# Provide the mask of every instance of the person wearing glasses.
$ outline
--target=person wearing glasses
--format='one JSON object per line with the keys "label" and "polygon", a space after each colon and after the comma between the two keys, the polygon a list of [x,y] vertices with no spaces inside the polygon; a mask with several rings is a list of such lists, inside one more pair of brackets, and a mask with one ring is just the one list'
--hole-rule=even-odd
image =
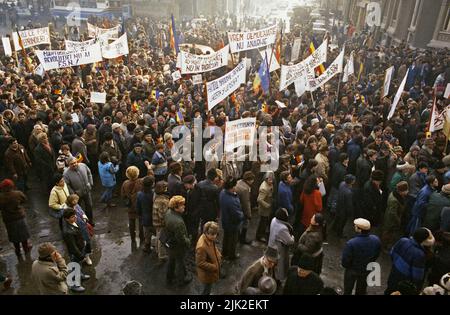
{"label": "person wearing glasses", "polygon": [[220,252],[216,245],[216,241],[219,233],[219,225],[213,221],[209,221],[204,225],[203,232],[198,241],[196,247],[196,266],[198,279],[203,285],[202,295],[210,295],[213,284],[219,280],[222,257]]}

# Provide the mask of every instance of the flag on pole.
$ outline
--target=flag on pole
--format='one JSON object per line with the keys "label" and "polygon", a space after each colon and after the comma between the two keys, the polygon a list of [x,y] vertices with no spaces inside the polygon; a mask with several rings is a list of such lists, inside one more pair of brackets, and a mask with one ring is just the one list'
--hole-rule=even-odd
{"label": "flag on pole", "polygon": [[262,61],[257,74],[256,75],[253,84],[253,89],[255,94],[257,94],[261,88],[266,95],[269,91],[270,83],[270,75],[268,67],[267,53]]}
{"label": "flag on pole", "polygon": [[172,49],[175,55],[177,55],[179,52],[179,47],[178,38],[177,36],[175,22],[173,14],[171,16],[171,24],[169,29],[170,35],[170,46]]}
{"label": "flag on pole", "polygon": [[26,67],[27,71],[31,72],[31,64],[27,54],[24,47],[21,36],[19,31],[17,29],[17,32],[19,44],[21,48],[22,57],[23,57]]}
{"label": "flag on pole", "polygon": [[[321,75],[325,72],[325,68],[322,63],[315,69],[317,74],[320,76]],[[315,51],[316,50],[315,47],[319,45],[315,44],[315,39],[313,38],[311,43],[310,44],[310,49],[309,47],[310,53],[311,54],[313,54]]]}
{"label": "flag on pole", "polygon": [[138,103],[136,102],[138,101],[134,101],[133,105],[132,103],[132,108],[133,112],[135,112],[139,111],[140,107]]}
{"label": "flag on pole", "polygon": [[390,110],[389,114],[387,118],[389,120],[393,117],[396,108],[404,91],[407,79],[409,72],[409,68],[402,82],[401,83],[399,88],[396,94]]}
{"label": "flag on pole", "polygon": [[185,121],[184,120],[181,110],[178,110],[176,114],[176,119],[177,123],[181,123]]}

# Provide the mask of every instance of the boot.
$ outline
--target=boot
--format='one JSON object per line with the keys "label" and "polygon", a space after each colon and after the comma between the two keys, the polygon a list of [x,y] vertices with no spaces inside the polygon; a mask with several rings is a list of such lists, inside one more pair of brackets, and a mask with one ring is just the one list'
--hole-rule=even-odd
{"label": "boot", "polygon": [[251,243],[251,241],[248,241],[246,238],[247,230],[246,228],[242,228],[241,232],[240,233],[239,240],[241,244],[246,245],[250,245]]}

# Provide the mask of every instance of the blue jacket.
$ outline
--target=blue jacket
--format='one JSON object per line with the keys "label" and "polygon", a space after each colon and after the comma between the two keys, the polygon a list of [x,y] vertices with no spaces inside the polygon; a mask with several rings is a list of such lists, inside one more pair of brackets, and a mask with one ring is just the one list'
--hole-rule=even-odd
{"label": "blue jacket", "polygon": [[86,222],[84,218],[85,213],[82,208],[78,205],[77,204],[74,208],[76,215],[77,220],[76,222],[80,229],[84,240],[87,242],[90,242],[90,238],[88,230],[87,231],[87,226]]}
{"label": "blue jacket", "polygon": [[408,280],[413,282],[419,288],[421,287],[424,279],[426,258],[425,252],[421,245],[418,244],[415,240],[406,238],[401,238],[393,247],[391,251],[392,267],[388,282],[395,278],[397,283],[402,280]]}
{"label": "blue jacket", "polygon": [[352,270],[358,272],[367,272],[367,265],[371,262],[376,261],[379,256],[381,248],[381,244],[380,240],[376,235],[364,234],[359,234],[347,242],[343,250],[341,263],[344,268]]}
{"label": "blue jacket", "polygon": [[109,187],[107,188],[114,187],[116,184],[116,175],[115,175],[119,170],[119,165],[114,166],[111,162],[106,162],[108,163],[102,164],[99,160],[98,164],[99,174],[102,184],[103,187]]}
{"label": "blue jacket", "polygon": [[287,184],[282,181],[280,181],[278,188],[278,207],[287,209],[290,215],[293,214],[294,209],[293,204],[293,196],[291,187]]}
{"label": "blue jacket", "polygon": [[146,193],[142,191],[140,191],[137,195],[136,210],[140,219],[142,226],[147,227],[151,227],[153,224],[152,220],[153,204],[153,191],[149,192],[151,193]]}
{"label": "blue jacket", "polygon": [[220,193],[220,197],[219,197],[221,216],[222,226],[224,230],[233,231],[238,230],[244,218],[244,215],[240,203],[240,199],[236,193],[231,193],[224,189]]}
{"label": "blue jacket", "polygon": [[356,161],[359,157],[361,154],[361,146],[358,144],[353,140],[353,139],[349,141],[347,145],[347,152],[350,161]]}
{"label": "blue jacket", "polygon": [[423,186],[417,195],[416,201],[411,211],[412,216],[407,228],[408,235],[412,236],[417,229],[421,227],[425,215],[426,207],[429,201],[430,196],[434,191],[429,184]]}

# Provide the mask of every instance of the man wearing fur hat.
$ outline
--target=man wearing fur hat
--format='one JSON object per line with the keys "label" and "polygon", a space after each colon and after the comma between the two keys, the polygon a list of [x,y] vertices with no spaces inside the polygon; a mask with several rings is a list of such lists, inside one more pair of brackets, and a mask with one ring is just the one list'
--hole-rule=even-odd
{"label": "man wearing fur hat", "polygon": [[383,210],[382,192],[382,184],[384,177],[384,173],[379,170],[374,170],[371,175],[371,179],[365,183],[362,194],[362,198],[360,201],[360,207],[361,217],[366,219],[370,221],[373,226],[378,226],[381,222],[381,218]]}
{"label": "man wearing fur hat", "polygon": [[351,295],[354,287],[356,283],[355,295],[363,295],[367,294],[367,276],[369,272],[367,269],[368,264],[377,260],[380,254],[381,248],[381,244],[380,240],[376,235],[370,234],[371,224],[367,219],[359,218],[354,221],[356,236],[347,242],[343,250],[341,264],[345,268],[344,281],[344,295]]}
{"label": "man wearing fur hat", "polygon": [[401,238],[393,247],[391,251],[392,267],[388,280],[388,286],[384,294],[389,294],[393,292],[400,281],[411,281],[416,287],[417,292],[421,289],[424,282],[425,276],[426,259],[427,255],[426,251],[434,245],[435,241],[434,237],[430,230],[422,227],[415,231],[412,238]]}

